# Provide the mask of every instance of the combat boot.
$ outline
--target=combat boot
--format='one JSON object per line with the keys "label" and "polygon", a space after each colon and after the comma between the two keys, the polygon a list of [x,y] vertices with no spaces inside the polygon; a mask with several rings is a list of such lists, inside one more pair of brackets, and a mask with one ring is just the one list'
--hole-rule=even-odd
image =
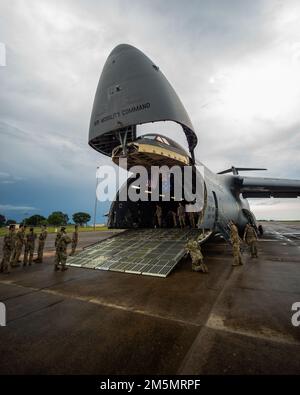
{"label": "combat boot", "polygon": [[207,265],[204,263],[202,264],[203,268],[203,272],[205,273],[209,273],[209,271]]}

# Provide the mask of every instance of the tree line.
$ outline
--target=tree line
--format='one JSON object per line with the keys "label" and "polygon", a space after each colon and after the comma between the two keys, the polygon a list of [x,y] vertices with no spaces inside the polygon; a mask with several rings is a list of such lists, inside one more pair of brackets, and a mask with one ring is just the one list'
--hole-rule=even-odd
{"label": "tree line", "polygon": [[[22,221],[25,225],[32,226],[50,225],[55,226],[60,226],[67,225],[69,221],[69,216],[61,211],[54,211],[47,218],[41,215],[33,215],[30,217],[26,218]],[[73,222],[81,226],[85,225],[89,222],[91,218],[90,214],[83,212],[77,212],[72,215]],[[12,219],[6,219],[5,215],[0,214],[0,227],[7,226],[12,224],[16,224],[16,221]]]}

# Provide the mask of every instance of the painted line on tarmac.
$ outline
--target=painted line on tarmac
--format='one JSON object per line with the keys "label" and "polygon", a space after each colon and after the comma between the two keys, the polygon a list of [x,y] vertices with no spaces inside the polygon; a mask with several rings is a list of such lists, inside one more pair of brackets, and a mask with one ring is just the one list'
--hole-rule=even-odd
{"label": "painted line on tarmac", "polygon": [[[66,299],[71,299],[85,302],[100,306],[134,313],[153,318],[165,320],[175,322],[182,325],[190,325],[196,327],[201,327],[201,325],[197,323],[191,321],[187,321],[164,315],[157,314],[147,311],[121,305],[113,304],[97,298],[90,297],[84,296],[80,296],[69,294],[65,294],[58,291],[45,288],[41,288],[29,287],[21,285],[9,280],[1,280],[0,284],[12,285],[21,288],[28,289],[32,292],[41,292],[53,295],[62,297]],[[19,296],[24,296],[23,294]],[[34,313],[35,311],[31,312]]]}
{"label": "painted line on tarmac", "polygon": [[294,345],[300,345],[300,341],[295,340],[292,336],[285,334],[281,332],[275,331],[269,328],[262,327],[260,332],[256,331],[250,331],[245,329],[239,328],[235,328],[229,327],[224,324],[225,318],[219,315],[211,314],[205,326],[211,329],[218,330],[234,334],[242,335],[247,337],[256,338],[267,341],[271,341],[279,343]]}
{"label": "painted line on tarmac", "polygon": [[175,322],[180,324],[196,326],[196,327],[200,327],[201,325],[194,322],[182,320],[172,317],[164,316],[150,312],[142,310],[114,304],[106,302],[100,299],[90,299],[89,302],[95,304],[100,305],[104,307],[114,308],[116,309],[123,310],[135,313],[154,318],[163,319],[169,321]]}

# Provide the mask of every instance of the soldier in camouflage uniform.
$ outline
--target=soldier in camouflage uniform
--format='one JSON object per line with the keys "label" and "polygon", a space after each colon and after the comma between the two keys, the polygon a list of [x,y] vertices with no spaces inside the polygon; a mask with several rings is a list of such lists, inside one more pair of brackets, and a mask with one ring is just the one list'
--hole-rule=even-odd
{"label": "soldier in camouflage uniform", "polygon": [[162,209],[157,203],[156,207],[155,216],[157,220],[158,226],[161,227],[162,225]]}
{"label": "soldier in camouflage uniform", "polygon": [[195,271],[199,272],[200,271],[204,273],[209,273],[208,269],[206,265],[203,261],[203,257],[200,246],[196,240],[188,240],[188,241],[185,247],[185,251],[191,256],[192,262],[192,270]]}
{"label": "soldier in camouflage uniform", "polygon": [[179,223],[182,230],[186,225],[185,220],[185,208],[180,202],[179,205],[177,209],[177,215],[179,219]]}
{"label": "soldier in camouflage uniform", "polygon": [[11,267],[16,267],[20,266],[19,263],[20,256],[22,252],[22,249],[26,242],[25,235],[26,230],[26,226],[25,226],[21,224],[17,233],[16,232],[14,248],[13,253],[11,259]]}
{"label": "soldier in camouflage uniform", "polygon": [[[36,235],[34,232],[34,227],[30,228],[30,232],[26,235],[26,239],[25,250],[24,255],[23,266],[26,266],[28,261],[29,265],[33,264],[32,263],[34,251],[36,236]],[[28,259],[28,254],[29,256],[29,262]]]}
{"label": "soldier in camouflage uniform", "polygon": [[63,232],[65,229],[65,227],[61,227],[60,231],[56,234],[55,243],[55,249],[56,251],[54,260],[55,266],[58,265],[58,258],[59,260],[58,253],[58,245],[59,241],[62,236]]}
{"label": "soldier in camouflage uniform", "polygon": [[74,255],[74,253],[75,253],[78,242],[78,236],[79,238],[78,231],[78,225],[75,225],[75,229],[73,233],[72,238],[71,251],[70,255]]}
{"label": "soldier in camouflage uniform", "polygon": [[43,261],[43,254],[45,242],[48,234],[46,225],[43,225],[38,239],[39,240],[38,247],[38,255],[36,259],[35,260],[36,263],[42,263]]}
{"label": "soldier in camouflage uniform", "polygon": [[249,224],[247,224],[245,228],[244,235],[243,239],[250,248],[251,258],[258,258],[257,249],[257,234],[254,228],[254,227]]}
{"label": "soldier in camouflage uniform", "polygon": [[235,224],[231,221],[229,225],[230,225],[230,240],[232,244],[233,249],[233,253],[234,261],[232,265],[232,266],[236,266],[243,265],[242,257],[240,249],[240,239],[239,235],[238,230]]}
{"label": "soldier in camouflage uniform", "polygon": [[177,223],[176,214],[173,210],[169,210],[167,214],[167,223],[168,227],[177,227]]}
{"label": "soldier in camouflage uniform", "polygon": [[195,213],[193,211],[189,211],[188,213],[189,223],[190,221],[190,226],[193,228],[195,228]]}
{"label": "soldier in camouflage uniform", "polygon": [[174,227],[176,228],[177,226],[177,219],[176,212],[172,210],[171,210],[173,222]]}
{"label": "soldier in camouflage uniform", "polygon": [[61,263],[62,268],[62,272],[68,269],[66,266],[67,254],[67,245],[71,242],[71,238],[66,234],[65,229],[63,226],[61,229],[61,235],[58,241],[57,240],[56,250],[57,258],[55,262],[55,266],[54,271],[60,270],[59,266]]}
{"label": "soldier in camouflage uniform", "polygon": [[8,234],[4,236],[3,245],[3,257],[1,262],[0,271],[2,273],[9,274],[10,272],[10,261],[11,257],[14,247],[15,227],[14,225],[10,225]]}

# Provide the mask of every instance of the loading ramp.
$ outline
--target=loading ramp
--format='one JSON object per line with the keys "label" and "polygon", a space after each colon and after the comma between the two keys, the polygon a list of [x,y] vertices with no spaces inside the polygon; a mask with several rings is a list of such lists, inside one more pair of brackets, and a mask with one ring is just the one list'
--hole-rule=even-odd
{"label": "loading ramp", "polygon": [[188,239],[196,239],[202,232],[202,230],[194,229],[136,229],[125,231],[100,242],[87,247],[76,255],[68,257],[67,262],[69,266],[113,271],[154,276],[165,277],[170,273],[185,254],[184,247]]}

